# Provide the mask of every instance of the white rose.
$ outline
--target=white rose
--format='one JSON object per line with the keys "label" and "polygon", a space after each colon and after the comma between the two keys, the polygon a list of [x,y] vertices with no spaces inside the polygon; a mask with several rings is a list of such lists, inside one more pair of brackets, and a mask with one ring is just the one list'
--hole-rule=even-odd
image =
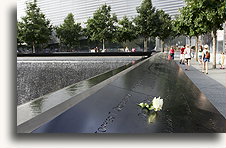
{"label": "white rose", "polygon": [[160,99],[160,97],[156,98],[156,97],[152,100],[152,104],[155,111],[160,111],[162,109],[163,103],[163,99]]}

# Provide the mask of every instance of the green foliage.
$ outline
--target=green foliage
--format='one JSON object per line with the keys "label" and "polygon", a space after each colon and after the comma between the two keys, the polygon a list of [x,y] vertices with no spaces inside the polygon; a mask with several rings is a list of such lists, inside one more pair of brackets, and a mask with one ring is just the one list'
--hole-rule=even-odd
{"label": "green foliage", "polygon": [[[222,25],[226,18],[226,1],[224,0],[187,0],[187,5],[193,9],[195,9],[197,10],[195,15],[196,15],[200,22],[202,22],[202,26],[206,27],[205,29],[209,32],[214,31],[212,30],[222,29]],[[194,12],[191,13],[194,15]],[[195,25],[197,25],[196,23]]]}
{"label": "green foliage", "polygon": [[36,0],[33,1],[35,2],[32,2],[26,3],[27,8],[26,9],[26,16],[24,17],[22,17],[22,21],[20,22],[19,23],[19,33],[20,39],[21,39],[30,46],[32,46],[33,47],[33,52],[35,52],[35,50],[34,48],[37,45],[46,43],[50,40],[50,36],[52,31],[52,25],[51,25],[49,20],[45,18],[45,15],[41,12],[39,7],[37,5]]}
{"label": "green foliage", "polygon": [[186,0],[187,5],[180,10],[181,14],[173,23],[174,29],[177,33],[179,35],[183,34],[191,37],[192,36],[196,36],[209,32],[213,31],[217,31],[218,29],[222,29],[222,25],[226,18],[226,1],[224,0]]}
{"label": "green foliage", "polygon": [[195,36],[198,38],[199,35],[206,33],[212,32],[213,42],[213,68],[216,68],[216,42],[217,34],[216,34],[218,29],[222,29],[222,25],[226,19],[226,1],[224,0],[186,0],[186,7],[182,8],[180,12],[181,12],[181,14],[177,19],[177,20],[173,22],[174,26],[174,30],[177,30],[177,33],[186,35],[190,37]]}
{"label": "green foliage", "polygon": [[59,38],[61,43],[62,43],[68,47],[69,48],[75,48],[79,43],[79,39],[81,38],[82,34],[82,28],[80,24],[81,23],[76,23],[74,19],[74,15],[71,13],[70,12],[64,20],[64,23],[57,27],[56,26],[56,31],[57,35]]}
{"label": "green foliage", "polygon": [[111,10],[111,7],[106,5],[101,6],[93,15],[93,18],[88,19],[86,23],[87,24],[86,29],[86,33],[90,40],[91,39],[93,41],[103,41],[101,40],[111,41],[113,40],[116,33],[116,27],[115,23],[117,22],[117,18],[116,15],[113,14],[113,15],[110,14]]}
{"label": "green foliage", "polygon": [[151,0],[144,0],[141,5],[141,6],[137,8],[137,11],[138,15],[134,20],[134,21],[136,25],[137,34],[143,37],[144,39],[144,51],[147,51],[148,39],[150,37],[154,38],[159,36],[160,39],[164,40],[168,38],[172,33],[171,24],[171,18],[161,10],[156,10],[155,7],[152,6],[152,4]]}
{"label": "green foliage", "polygon": [[23,35],[22,26],[21,22],[18,22],[17,20],[17,44],[18,44],[22,45],[20,44],[24,43],[23,39]]}
{"label": "green foliage", "polygon": [[181,9],[180,10],[180,16],[176,18],[177,19],[173,21],[174,29],[175,32],[177,32],[177,35],[183,35],[191,37],[193,36],[197,36],[201,34],[206,33],[206,30],[204,26],[202,26],[202,23],[198,15],[198,13],[200,13],[198,9],[194,7],[192,7],[188,5],[189,6],[186,6]]}
{"label": "green foliage", "polygon": [[174,33],[172,29],[172,24],[171,17],[162,10],[158,10],[157,9],[156,14],[158,17],[157,21],[159,21],[158,33],[158,37],[163,41],[169,37],[170,36],[174,35]]}
{"label": "green foliage", "polygon": [[136,33],[135,26],[134,26],[132,21],[130,21],[125,15],[119,22],[118,24],[120,25],[117,27],[117,41],[119,42],[123,42],[130,41],[130,42],[135,39],[136,39]]}
{"label": "green foliage", "polygon": [[151,102],[150,104],[144,103],[143,102],[137,105],[140,106],[143,110],[145,108],[149,110],[150,111],[154,109],[153,105],[152,104]]}
{"label": "green foliage", "polygon": [[141,5],[141,6],[138,7],[137,10],[138,15],[134,20],[135,23],[137,28],[138,34],[145,38],[147,38],[151,36],[153,37],[157,37],[158,35],[158,30],[159,26],[158,15],[156,15],[155,10],[155,9],[152,5],[152,4],[151,0],[144,0]]}

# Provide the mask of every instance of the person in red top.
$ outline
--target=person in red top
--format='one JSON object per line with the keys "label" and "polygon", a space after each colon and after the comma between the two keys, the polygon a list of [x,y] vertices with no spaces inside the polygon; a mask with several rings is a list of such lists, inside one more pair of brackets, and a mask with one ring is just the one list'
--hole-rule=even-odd
{"label": "person in red top", "polygon": [[174,59],[174,55],[175,51],[173,46],[171,46],[171,50],[170,48],[169,53],[171,57],[171,59]]}
{"label": "person in red top", "polygon": [[185,60],[184,55],[185,45],[181,48],[180,53],[180,62],[178,63],[183,64],[185,63],[184,60],[185,62],[184,58]]}

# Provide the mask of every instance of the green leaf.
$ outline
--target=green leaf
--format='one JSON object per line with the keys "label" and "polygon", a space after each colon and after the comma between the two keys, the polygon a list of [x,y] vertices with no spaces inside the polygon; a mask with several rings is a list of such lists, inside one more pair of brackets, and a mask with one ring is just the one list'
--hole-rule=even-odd
{"label": "green leaf", "polygon": [[151,106],[147,109],[152,110],[155,108],[152,106]]}
{"label": "green leaf", "polygon": [[141,103],[137,105],[140,106],[142,108],[146,107],[145,106],[145,104],[144,103]]}

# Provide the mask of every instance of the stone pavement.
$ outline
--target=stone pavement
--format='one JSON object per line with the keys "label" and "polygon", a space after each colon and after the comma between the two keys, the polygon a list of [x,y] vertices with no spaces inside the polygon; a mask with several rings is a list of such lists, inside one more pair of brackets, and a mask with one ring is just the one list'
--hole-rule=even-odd
{"label": "stone pavement", "polygon": [[202,93],[206,95],[206,96],[209,100],[218,110],[224,117],[226,117],[225,112],[225,100],[226,80],[226,70],[224,69],[225,70],[220,69],[220,64],[219,66],[218,64],[216,69],[212,69],[212,63],[209,63],[209,70],[207,75],[201,72],[202,68],[202,65],[199,65],[199,63],[195,61],[194,57],[191,62],[191,66],[190,71],[185,71],[185,65],[179,64],[179,58],[175,58],[175,60],[185,73],[191,80],[200,90]]}

